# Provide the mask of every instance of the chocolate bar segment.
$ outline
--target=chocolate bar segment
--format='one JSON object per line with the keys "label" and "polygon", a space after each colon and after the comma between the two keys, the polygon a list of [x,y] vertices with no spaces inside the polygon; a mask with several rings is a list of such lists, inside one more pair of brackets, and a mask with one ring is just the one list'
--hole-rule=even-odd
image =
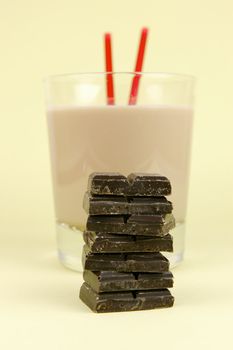
{"label": "chocolate bar segment", "polygon": [[129,199],[129,205],[128,213],[126,214],[142,215],[146,214],[147,215],[151,215],[164,214],[171,213],[173,209],[172,203],[165,198],[166,197],[160,196],[162,197],[128,197]]}
{"label": "chocolate bar segment", "polygon": [[173,276],[171,272],[157,273],[125,273],[113,271],[104,271],[96,272],[85,270],[83,274],[84,281],[94,290],[98,293],[107,292],[133,290],[141,290],[156,289],[173,288]]}
{"label": "chocolate bar segment", "polygon": [[107,271],[130,272],[163,272],[169,270],[169,260],[160,253],[131,253],[127,254],[119,253],[112,254],[106,253],[92,253],[88,246],[86,244],[83,249],[83,255],[82,259],[83,265],[84,270],[99,271]]}
{"label": "chocolate bar segment", "polygon": [[128,214],[128,207],[129,203],[128,202],[127,197],[121,196],[94,196],[87,192],[86,192],[84,197],[83,206],[83,207],[87,214],[94,215],[111,215]]}
{"label": "chocolate bar segment", "polygon": [[132,252],[158,252],[162,251],[173,252],[173,240],[172,235],[168,234],[162,237],[158,236],[144,236],[128,235],[124,235],[104,233],[101,232],[97,233],[93,231],[84,231],[83,235],[85,243],[89,246],[93,253],[109,253]]}
{"label": "chocolate bar segment", "polygon": [[157,174],[133,173],[126,177],[119,173],[92,173],[89,178],[88,185],[88,190],[91,194],[100,195],[112,195],[135,196],[165,196],[171,194],[171,185],[169,180],[164,176]]}
{"label": "chocolate bar segment", "polygon": [[88,181],[88,190],[91,194],[102,195],[125,195],[129,186],[129,185],[128,181],[126,177],[119,173],[107,173],[95,172],[90,175]]}
{"label": "chocolate bar segment", "polygon": [[87,221],[86,228],[89,231],[101,232],[110,233],[120,234],[137,235],[149,235],[162,236],[166,235],[169,231],[175,227],[175,220],[172,214],[168,214],[164,215],[146,215],[116,216],[89,216]]}
{"label": "chocolate bar segment", "polygon": [[172,211],[172,203],[164,197],[135,197],[113,196],[94,196],[86,192],[84,198],[83,206],[86,212],[91,215],[121,215],[123,214],[128,215],[132,214],[139,215],[145,215],[143,214],[151,215],[171,213]]}
{"label": "chocolate bar segment", "polygon": [[80,299],[92,310],[99,313],[106,312],[128,311],[141,310],[145,310],[159,308],[169,307],[173,306],[174,299],[170,292],[166,289],[151,290],[147,291],[129,292],[121,292],[103,293],[99,294],[94,291],[87,283],[84,283],[80,290]]}
{"label": "chocolate bar segment", "polygon": [[129,188],[129,194],[133,195],[134,196],[163,196],[170,195],[171,193],[171,184],[167,177],[157,174],[135,173],[131,173],[127,178],[130,185]]}

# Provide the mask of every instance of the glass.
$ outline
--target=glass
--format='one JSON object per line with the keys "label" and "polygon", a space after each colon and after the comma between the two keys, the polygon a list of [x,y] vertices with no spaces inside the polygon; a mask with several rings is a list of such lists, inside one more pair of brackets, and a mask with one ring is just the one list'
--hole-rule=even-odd
{"label": "glass", "polygon": [[190,161],[190,153],[193,117],[193,96],[194,78],[190,76],[166,73],[141,73],[137,105],[128,105],[129,93],[134,73],[113,73],[114,79],[116,105],[110,106],[106,104],[106,79],[107,73],[84,73],[49,77],[45,83],[46,90],[47,116],[50,146],[52,176],[56,217],[57,242],[59,259],[64,265],[77,271],[81,271],[81,254],[83,243],[82,234],[87,216],[82,207],[83,198],[87,187],[87,182],[89,174],[95,171],[103,172],[108,171],[119,172],[127,175],[132,172],[160,173],[168,177],[171,181],[173,190],[170,198],[174,206],[174,214],[177,223],[176,228],[172,231],[174,239],[174,253],[167,253],[173,267],[183,259],[184,247],[185,227]]}

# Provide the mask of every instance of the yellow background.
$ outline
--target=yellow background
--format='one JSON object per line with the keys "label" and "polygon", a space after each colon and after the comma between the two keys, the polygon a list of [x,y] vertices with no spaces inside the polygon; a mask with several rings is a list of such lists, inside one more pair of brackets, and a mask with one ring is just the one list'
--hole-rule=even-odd
{"label": "yellow background", "polygon": [[[86,341],[88,348],[101,346],[103,336],[107,338],[103,347],[115,349],[119,346],[141,349],[145,339],[149,348],[166,343],[168,348],[178,349],[197,346],[201,349],[205,345],[232,348],[231,328],[233,300],[232,259],[233,159],[232,155],[233,143],[232,131],[233,125],[233,4],[231,0],[117,0],[65,0],[0,0],[0,109],[1,117],[0,140],[1,178],[0,182],[1,252],[1,299],[2,311],[0,317],[3,349],[52,349],[79,349]],[[177,303],[174,310],[97,316],[90,313],[77,299],[81,278],[61,267],[56,261],[53,219],[53,207],[42,79],[52,74],[86,71],[102,71],[104,67],[102,34],[105,30],[113,32],[114,58],[114,69],[120,71],[133,69],[140,28],[145,25],[150,28],[148,48],[144,67],[144,71],[165,71],[194,74],[197,78],[196,106],[191,181],[190,186],[188,232],[186,262],[175,270]],[[116,336],[121,345],[109,338]]]}

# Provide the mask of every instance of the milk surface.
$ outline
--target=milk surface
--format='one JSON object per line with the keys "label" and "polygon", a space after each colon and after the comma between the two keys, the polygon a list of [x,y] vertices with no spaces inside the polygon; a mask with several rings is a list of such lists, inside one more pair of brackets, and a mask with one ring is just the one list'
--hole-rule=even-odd
{"label": "milk surface", "polygon": [[98,171],[103,172],[108,171],[119,172],[127,175],[132,172],[138,172],[159,173],[168,177],[172,184],[173,192],[169,199],[173,201],[175,218],[179,222],[185,221],[189,172],[191,139],[193,112],[192,107],[178,106],[155,105],[153,106],[117,106],[75,107],[71,106],[59,107],[52,107],[47,111],[52,169],[56,216],[58,221],[82,229],[85,223],[86,215],[82,207],[83,197],[86,190],[88,177],[91,172]]}

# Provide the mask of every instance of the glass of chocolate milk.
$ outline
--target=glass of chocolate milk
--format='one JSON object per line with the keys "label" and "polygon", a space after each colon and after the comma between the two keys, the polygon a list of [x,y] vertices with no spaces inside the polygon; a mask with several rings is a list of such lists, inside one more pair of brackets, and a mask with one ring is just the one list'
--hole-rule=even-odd
{"label": "glass of chocolate milk", "polygon": [[173,202],[176,227],[172,232],[174,239],[174,253],[166,254],[173,266],[182,261],[184,250],[185,227],[190,163],[190,152],[192,135],[193,113],[193,92],[194,78],[190,76],[166,73],[140,73],[140,81],[137,101],[136,105],[128,105],[129,94],[134,73],[113,73],[115,93],[115,105],[107,105],[106,98],[106,78],[108,73],[86,73],[52,76],[45,81],[46,89],[47,116],[50,147],[52,176],[54,196],[58,253],[60,261],[66,266],[77,271],[81,271],[81,255],[83,243],[82,233],[87,216],[83,208],[83,199],[89,174],[93,172],[119,172],[125,175],[135,172],[159,173],[168,177],[172,185],[172,195],[168,199]]}

